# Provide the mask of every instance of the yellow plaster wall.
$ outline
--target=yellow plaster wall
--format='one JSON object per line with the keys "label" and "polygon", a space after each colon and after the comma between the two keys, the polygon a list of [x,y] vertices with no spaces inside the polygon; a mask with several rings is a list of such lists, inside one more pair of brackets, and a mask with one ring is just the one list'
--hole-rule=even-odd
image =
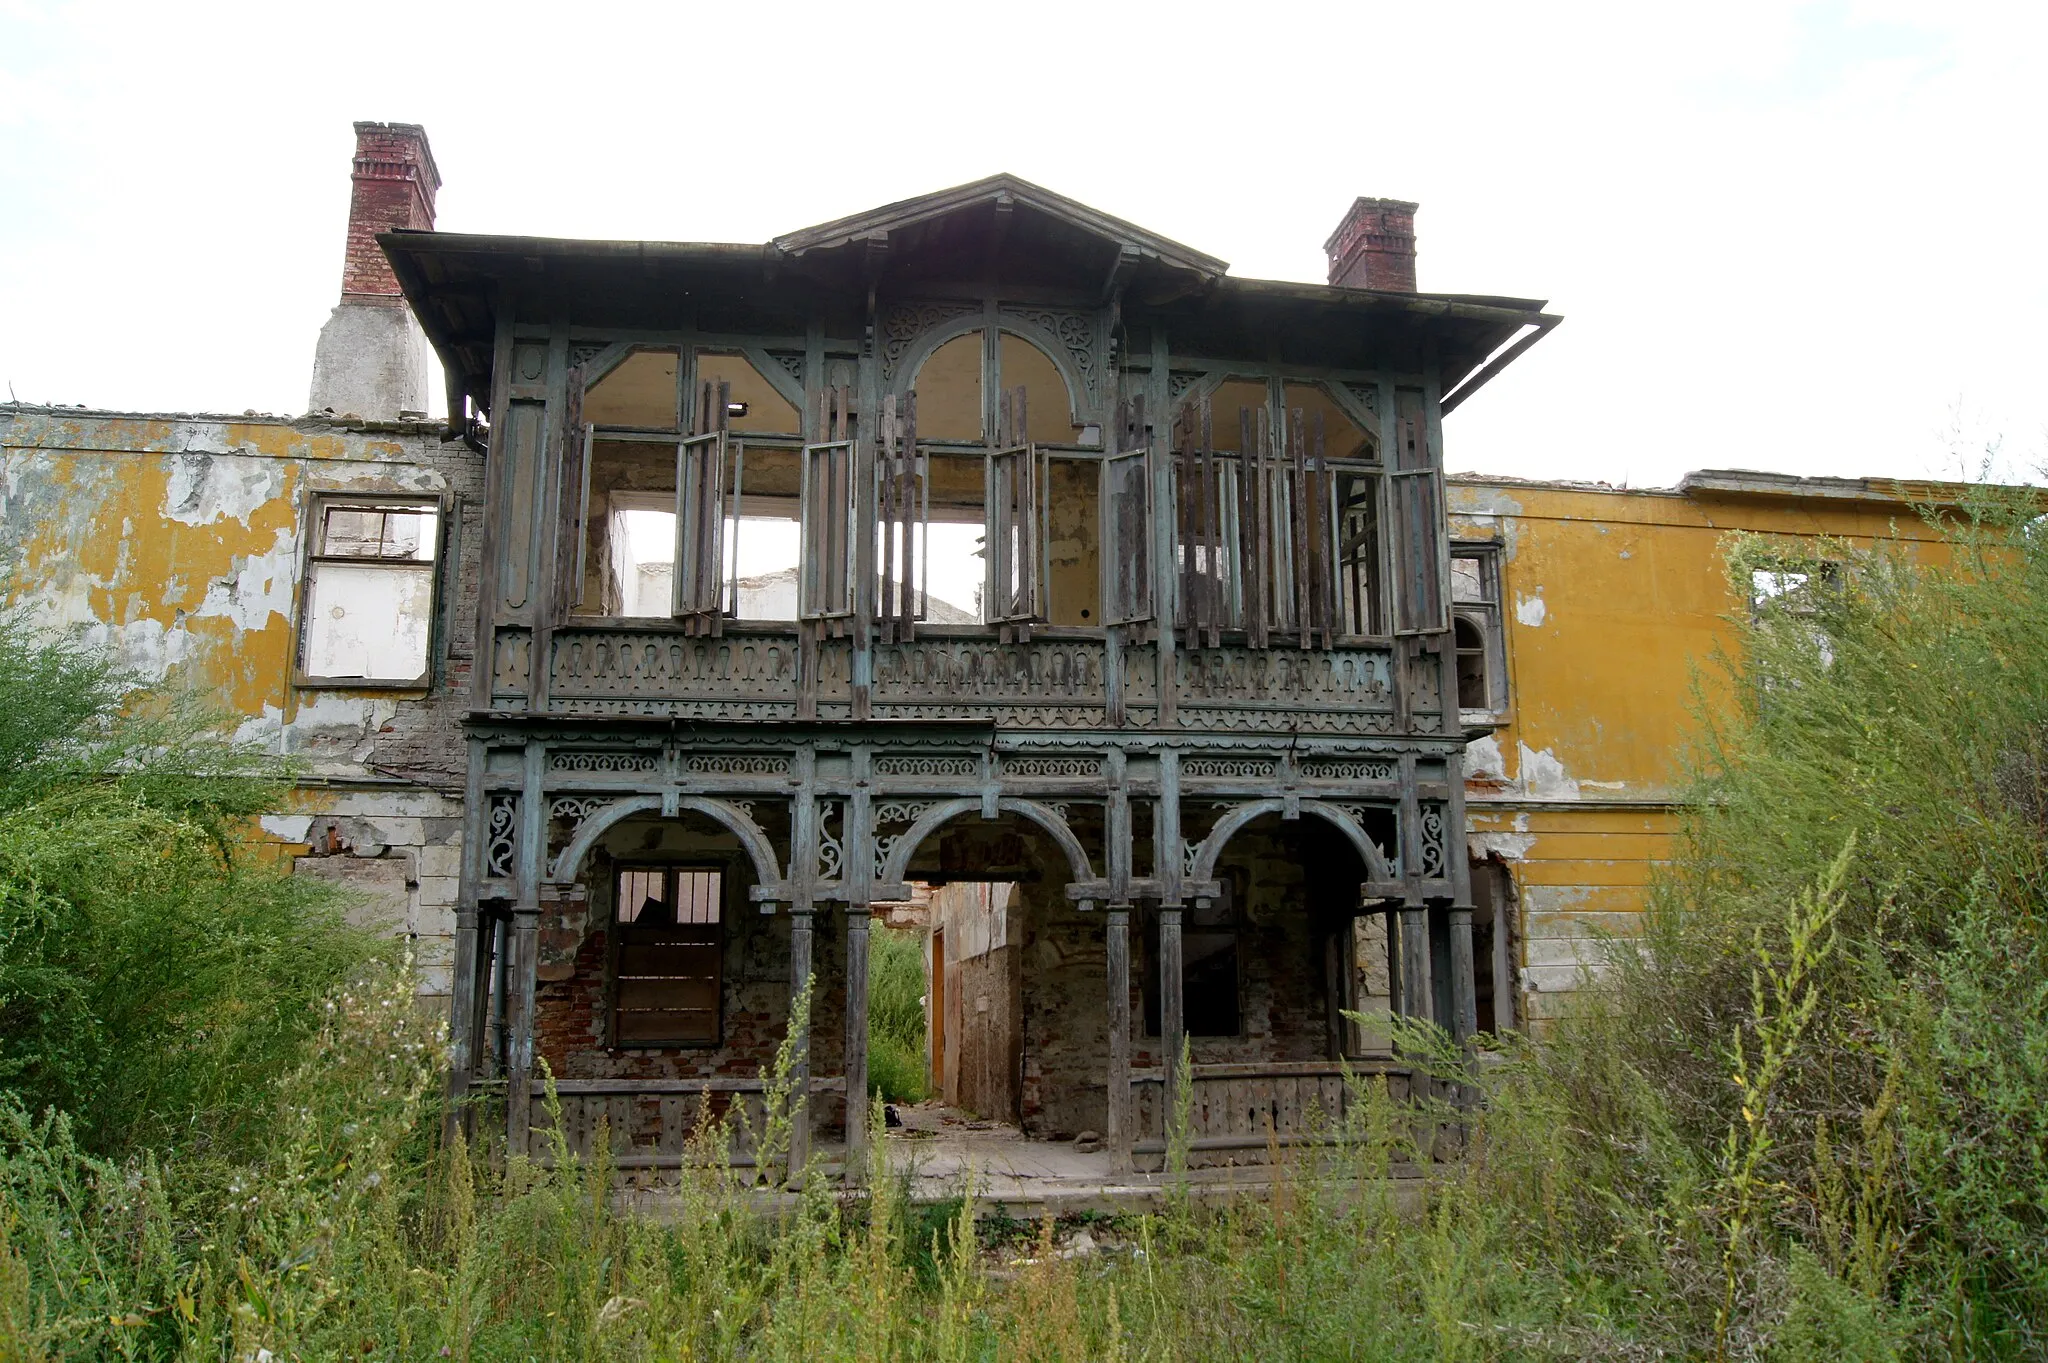
{"label": "yellow plaster wall", "polygon": [[1598,970],[1603,937],[1633,930],[1655,868],[1669,857],[1697,677],[1709,706],[1726,702],[1712,658],[1717,647],[1732,646],[1732,622],[1748,605],[1730,592],[1724,568],[1725,538],[1736,529],[1803,540],[1826,536],[1865,544],[1895,532],[1910,540],[1926,533],[1908,507],[1877,502],[1629,491],[1466,477],[1449,483],[1453,538],[1501,543],[1502,614],[1511,706],[1497,727],[1467,750],[1468,823],[1473,854],[1507,860],[1520,908],[1521,1017],[1537,1021],[1553,1016],[1587,969]]}

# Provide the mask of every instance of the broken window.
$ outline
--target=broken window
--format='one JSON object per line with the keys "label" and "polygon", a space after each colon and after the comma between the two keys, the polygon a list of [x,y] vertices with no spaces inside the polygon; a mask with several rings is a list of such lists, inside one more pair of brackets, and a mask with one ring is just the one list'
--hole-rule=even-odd
{"label": "broken window", "polygon": [[315,502],[305,580],[299,648],[299,685],[425,687],[429,680],[440,521],[439,506],[434,502],[324,498]]}
{"label": "broken window", "polygon": [[1102,531],[1099,573],[1103,624],[1127,624],[1152,618],[1151,558],[1152,432],[1146,421],[1143,397],[1135,397],[1121,405],[1115,429],[1115,444],[1102,461],[1101,494]]}
{"label": "broken window", "polygon": [[1445,512],[1440,469],[1434,456],[1422,392],[1404,388],[1396,391],[1395,447],[1389,477],[1390,520],[1393,534],[1395,632],[1405,634],[1440,632],[1447,628],[1444,582]]}
{"label": "broken window", "polygon": [[[1182,1014],[1184,1031],[1191,1037],[1231,1037],[1243,1033],[1240,993],[1240,930],[1231,883],[1225,881],[1220,895],[1182,910]],[[1147,949],[1143,984],[1146,1034],[1161,1036],[1159,920],[1157,907],[1146,909],[1144,936]]]}
{"label": "broken window", "polygon": [[721,1039],[723,876],[718,869],[652,865],[621,865],[616,877],[611,1044],[618,1048],[713,1044]]}
{"label": "broken window", "polygon": [[1453,544],[1450,551],[1451,603],[1459,708],[1463,711],[1503,712],[1508,706],[1503,624],[1500,605],[1499,552],[1496,545]]}

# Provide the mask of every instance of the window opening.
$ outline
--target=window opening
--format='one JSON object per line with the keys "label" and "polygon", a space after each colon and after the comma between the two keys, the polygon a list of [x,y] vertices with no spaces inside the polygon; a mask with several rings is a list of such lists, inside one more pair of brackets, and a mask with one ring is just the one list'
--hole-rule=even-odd
{"label": "window opening", "polygon": [[1102,569],[1100,573],[1103,623],[1120,625],[1152,618],[1151,560],[1151,431],[1146,422],[1143,396],[1136,396],[1118,405],[1114,447],[1102,462]]}
{"label": "window opening", "polygon": [[439,534],[439,510],[433,503],[317,501],[308,562],[300,643],[300,684],[368,684],[423,686],[428,682]]}
{"label": "window opening", "polygon": [[915,622],[924,618],[928,584],[924,555],[929,517],[929,494],[925,462],[916,445],[916,394],[885,396],[879,418],[876,445],[877,522],[877,612],[883,644],[914,639]]}
{"label": "window opening", "polygon": [[984,596],[989,620],[1005,625],[1004,639],[1028,640],[1029,624],[1041,617],[1046,597],[1044,578],[1046,510],[1049,471],[1044,453],[1023,437],[1029,428],[1027,394],[1019,388],[1000,393],[999,444],[988,456],[988,572]]}
{"label": "window opening", "polygon": [[854,610],[854,555],[853,532],[856,511],[855,456],[850,391],[837,387],[818,393],[813,425],[816,443],[804,445],[801,489],[803,532],[799,602],[801,619],[817,622],[816,628],[836,636],[845,633]]}
{"label": "window opening", "polygon": [[1396,393],[1396,445],[1389,477],[1390,518],[1394,533],[1395,592],[1395,631],[1404,634],[1439,632],[1447,628],[1444,574],[1445,516],[1440,473],[1430,447],[1423,396],[1419,390],[1399,389]]}
{"label": "window opening", "polygon": [[701,350],[697,353],[697,375],[700,386],[707,383],[727,385],[728,429],[739,434],[770,434],[796,437],[802,435],[802,415],[744,355],[731,351]]}
{"label": "window opening", "polygon": [[585,423],[599,427],[665,430],[679,430],[679,353],[673,350],[637,350],[588,387],[583,396],[581,416]]}
{"label": "window opening", "polygon": [[1058,366],[1039,346],[1022,336],[1008,332],[1000,332],[998,350],[1001,384],[1004,390],[1024,389],[1027,395],[1028,418],[1021,433],[1021,440],[1042,444],[1077,444],[1078,429],[1074,422],[1072,395]]}
{"label": "window opening", "polygon": [[641,865],[620,867],[616,878],[612,1045],[620,1047],[714,1044],[721,1038],[723,875],[718,869]]}
{"label": "window opening", "polygon": [[925,609],[928,624],[986,624],[985,596],[987,587],[986,528],[987,467],[984,456],[956,455],[928,451],[924,456],[926,471],[927,517],[924,529]]}
{"label": "window opening", "polygon": [[915,376],[914,386],[919,396],[920,434],[930,441],[982,442],[985,431],[983,399],[984,337],[979,329],[948,340],[928,356]]}
{"label": "window opening", "polygon": [[1307,422],[1323,421],[1326,453],[1330,459],[1377,461],[1379,455],[1377,438],[1358,424],[1321,383],[1288,382],[1283,385],[1283,408],[1290,412],[1300,412]]}
{"label": "window opening", "polygon": [[[1184,1030],[1192,1037],[1231,1037],[1243,1033],[1240,991],[1240,930],[1231,883],[1224,882],[1221,895],[1182,910],[1182,1013]],[[1157,906],[1146,909],[1144,1001],[1146,1034],[1155,1037],[1161,1034],[1159,923]]]}
{"label": "window opening", "polygon": [[1507,708],[1505,649],[1500,603],[1498,551],[1494,546],[1452,545],[1450,553],[1450,581],[1459,709],[1500,712]]}
{"label": "window opening", "polygon": [[1378,636],[1387,633],[1386,612],[1382,585],[1381,480],[1380,473],[1338,468],[1333,475],[1337,532],[1336,570],[1342,632],[1352,635]]}

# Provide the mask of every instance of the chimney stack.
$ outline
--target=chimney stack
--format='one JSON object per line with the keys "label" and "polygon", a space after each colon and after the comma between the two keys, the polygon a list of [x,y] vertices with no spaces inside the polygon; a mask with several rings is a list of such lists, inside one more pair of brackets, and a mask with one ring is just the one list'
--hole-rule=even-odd
{"label": "chimney stack", "polygon": [[1414,217],[1419,205],[1410,201],[1359,197],[1324,246],[1328,259],[1328,282],[1333,286],[1404,292],[1416,292],[1416,243]]}
{"label": "chimney stack", "polygon": [[434,225],[436,193],[441,183],[423,128],[413,124],[356,122],[356,148],[340,301],[319,334],[309,404],[310,411],[384,422],[426,415],[429,389],[429,344],[402,296],[390,264],[375,239],[379,233],[401,228],[431,230]]}

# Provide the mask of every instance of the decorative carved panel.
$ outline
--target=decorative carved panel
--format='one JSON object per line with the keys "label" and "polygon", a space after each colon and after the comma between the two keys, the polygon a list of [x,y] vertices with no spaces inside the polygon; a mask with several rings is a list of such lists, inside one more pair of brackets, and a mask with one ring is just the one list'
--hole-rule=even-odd
{"label": "decorative carved panel", "polygon": [[482,862],[484,877],[488,879],[512,879],[517,871],[521,796],[515,792],[498,792],[488,795],[486,805]]}
{"label": "decorative carved panel", "polygon": [[1302,777],[1312,780],[1392,782],[1398,778],[1399,766],[1396,762],[1353,759],[1305,759],[1298,764]]}
{"label": "decorative carved panel", "polygon": [[893,380],[904,355],[929,331],[955,319],[982,311],[982,305],[970,302],[904,303],[888,308],[881,320],[881,359],[884,381]]}
{"label": "decorative carved panel", "polygon": [[971,756],[882,755],[874,758],[874,771],[877,776],[944,779],[975,778],[980,774],[979,760]]}
{"label": "decorative carved panel", "polygon": [[598,751],[557,751],[549,755],[549,771],[555,774],[624,775],[653,773],[659,769],[659,756],[645,751],[602,750]]}
{"label": "decorative carved panel", "polygon": [[1039,778],[1093,779],[1100,776],[1102,771],[1101,759],[1091,756],[1026,756],[1005,757],[1002,764],[1003,775],[1011,777]]}
{"label": "decorative carved panel", "polygon": [[1257,757],[1228,757],[1188,756],[1181,759],[1180,769],[1182,777],[1257,780],[1269,779],[1277,776],[1277,761],[1271,758]]}
{"label": "decorative carved panel", "polygon": [[1000,321],[1023,334],[1035,334],[1039,340],[1064,353],[1082,380],[1084,401],[1091,410],[1098,408],[1101,395],[1100,365],[1096,351],[1096,321],[1089,313],[1041,308],[1005,306],[1000,309]]}

